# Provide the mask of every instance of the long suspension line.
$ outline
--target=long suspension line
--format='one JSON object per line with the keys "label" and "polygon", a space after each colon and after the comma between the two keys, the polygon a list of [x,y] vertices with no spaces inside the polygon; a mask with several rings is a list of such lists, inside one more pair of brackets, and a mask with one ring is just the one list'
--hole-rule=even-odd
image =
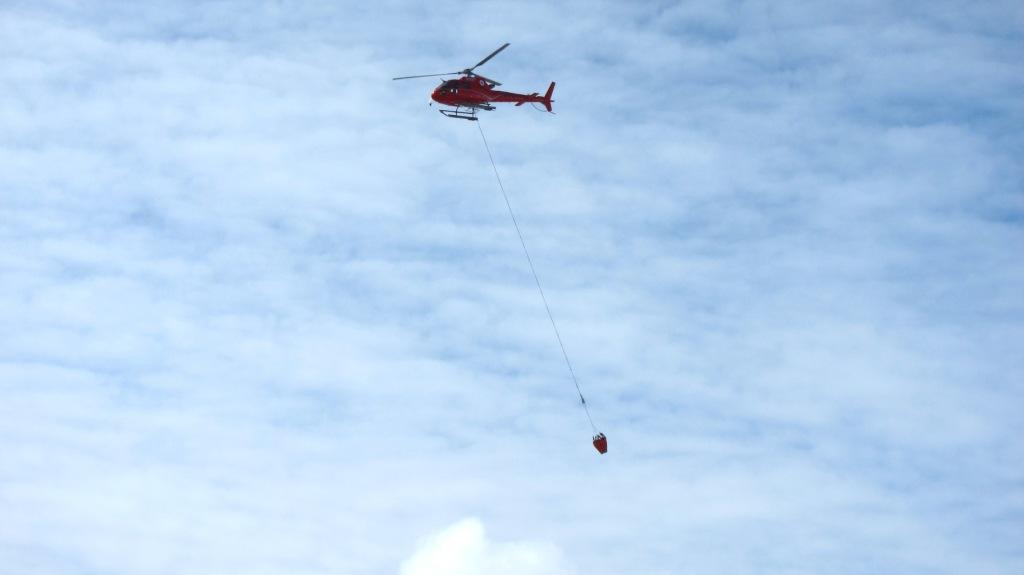
{"label": "long suspension line", "polygon": [[481,126],[481,122],[476,122],[479,130],[498,183],[510,216],[515,228],[543,303],[570,374],[576,388],[589,422],[596,435],[598,432],[582,392],[556,323],[550,308],[521,230],[504,187],[487,141]]}

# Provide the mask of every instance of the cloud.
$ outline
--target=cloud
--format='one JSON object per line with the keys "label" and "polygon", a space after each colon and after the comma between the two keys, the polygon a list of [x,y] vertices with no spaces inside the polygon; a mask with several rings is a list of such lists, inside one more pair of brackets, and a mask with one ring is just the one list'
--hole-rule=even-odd
{"label": "cloud", "polygon": [[574,572],[568,565],[558,547],[549,543],[517,541],[513,542],[499,542],[488,539],[482,522],[475,518],[466,518],[428,538],[422,543],[412,557],[403,562],[400,569],[400,575],[566,575]]}
{"label": "cloud", "polygon": [[[454,541],[502,558],[552,542],[585,573],[778,572],[1021,573],[1024,533],[1023,342],[1024,148],[1021,2],[860,2],[856,7],[790,2],[432,2],[96,2],[5,2],[0,12],[0,376],[0,564],[13,574],[393,573],[419,537],[468,514],[483,517],[496,543],[468,525]],[[597,424],[612,438],[613,453],[598,457],[474,125],[443,118],[425,103],[433,81],[390,82],[392,76],[463,68],[508,40],[513,45],[483,69],[511,90],[537,91],[557,79],[556,116],[502,107],[481,120]]]}

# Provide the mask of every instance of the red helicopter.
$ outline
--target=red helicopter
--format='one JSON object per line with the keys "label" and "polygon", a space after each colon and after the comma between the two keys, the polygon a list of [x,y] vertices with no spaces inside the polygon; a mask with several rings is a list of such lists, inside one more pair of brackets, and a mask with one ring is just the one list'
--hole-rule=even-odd
{"label": "red helicopter", "polygon": [[494,90],[500,83],[474,73],[474,70],[488,61],[511,44],[506,43],[474,66],[458,72],[392,78],[396,80],[453,75],[461,75],[459,79],[445,80],[432,92],[431,99],[441,104],[454,107],[454,109],[439,109],[441,113],[448,117],[477,121],[476,114],[478,110],[494,110],[493,102],[515,102],[516,107],[528,103],[542,103],[548,112],[552,112],[552,96],[556,83],[552,81],[543,97],[539,93],[523,94]]}

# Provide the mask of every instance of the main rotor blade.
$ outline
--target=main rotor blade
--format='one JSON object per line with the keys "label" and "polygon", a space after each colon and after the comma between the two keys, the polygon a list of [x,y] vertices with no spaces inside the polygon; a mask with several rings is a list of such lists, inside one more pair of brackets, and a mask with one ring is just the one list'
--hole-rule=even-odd
{"label": "main rotor blade", "polygon": [[510,45],[509,43],[506,43],[500,47],[478,63],[474,66],[466,70],[467,73],[484,64]]}
{"label": "main rotor blade", "polygon": [[432,74],[424,75],[420,75],[401,77],[392,78],[392,80],[413,79],[415,78],[432,77],[451,75],[456,75],[461,73],[459,72],[454,72],[450,73]]}

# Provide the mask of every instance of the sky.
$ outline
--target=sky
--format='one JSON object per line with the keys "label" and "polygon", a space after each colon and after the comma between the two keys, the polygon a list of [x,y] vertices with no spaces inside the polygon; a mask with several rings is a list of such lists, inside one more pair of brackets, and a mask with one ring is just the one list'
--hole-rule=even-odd
{"label": "sky", "polygon": [[[7,2],[0,6],[0,564],[10,574],[596,574],[1018,574],[1024,570],[1024,168],[1024,9],[1019,2],[448,2]],[[609,437],[609,454],[599,456],[474,123],[445,118],[427,103],[436,78],[391,82],[391,77],[462,70],[507,41],[511,46],[479,70],[512,91],[540,92],[556,80],[554,115],[504,105],[480,120],[596,424]]]}

